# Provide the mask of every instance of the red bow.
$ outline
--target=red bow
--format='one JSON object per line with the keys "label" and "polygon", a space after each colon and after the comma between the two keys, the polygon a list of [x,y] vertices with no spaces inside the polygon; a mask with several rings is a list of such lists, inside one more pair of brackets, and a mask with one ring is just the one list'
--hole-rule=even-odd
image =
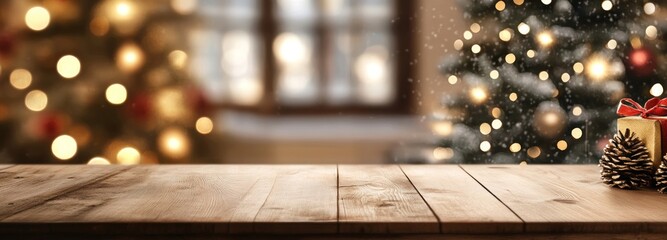
{"label": "red bow", "polygon": [[633,100],[628,98],[621,99],[616,113],[620,116],[635,116],[640,115],[642,118],[646,118],[651,115],[658,116],[667,116],[667,98],[659,99],[661,98],[651,98],[645,103],[643,107],[640,104]]}

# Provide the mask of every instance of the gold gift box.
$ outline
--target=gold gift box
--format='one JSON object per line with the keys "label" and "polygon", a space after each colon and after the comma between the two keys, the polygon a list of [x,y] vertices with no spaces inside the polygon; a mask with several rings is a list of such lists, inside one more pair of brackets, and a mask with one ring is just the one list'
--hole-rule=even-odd
{"label": "gold gift box", "polygon": [[[617,128],[622,132],[629,128],[631,132],[635,132],[637,136],[646,146],[648,150],[650,158],[652,159],[655,168],[659,167],[663,155],[662,146],[662,132],[660,122],[660,120],[656,119],[644,118],[637,116],[633,116],[629,117],[625,117],[617,119]],[[661,117],[665,119],[660,119],[667,121],[667,118]]]}

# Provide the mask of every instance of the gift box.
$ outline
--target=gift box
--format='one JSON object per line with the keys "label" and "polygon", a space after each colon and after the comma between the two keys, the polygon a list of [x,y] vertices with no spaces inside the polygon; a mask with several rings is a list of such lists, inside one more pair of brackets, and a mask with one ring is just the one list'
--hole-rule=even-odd
{"label": "gift box", "polygon": [[667,98],[664,99],[652,98],[643,106],[629,99],[622,99],[617,111],[618,115],[622,117],[617,120],[617,127],[619,131],[623,132],[628,129],[636,134],[637,136],[645,145],[656,169],[660,166],[663,157],[667,152]]}

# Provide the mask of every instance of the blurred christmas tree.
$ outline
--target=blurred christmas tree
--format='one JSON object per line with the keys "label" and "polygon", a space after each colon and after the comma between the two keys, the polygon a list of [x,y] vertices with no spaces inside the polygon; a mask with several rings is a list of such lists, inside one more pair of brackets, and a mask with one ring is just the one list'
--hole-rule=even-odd
{"label": "blurred christmas tree", "polygon": [[20,163],[70,162],[75,163],[112,163],[125,164],[196,161],[214,155],[201,142],[212,129],[212,121],[207,115],[210,110],[206,100],[187,72],[188,56],[188,40],[183,31],[197,22],[193,13],[196,1],[145,1],[113,0],[97,1],[45,0],[41,1],[3,1],[0,40],[0,158]]}
{"label": "blurred christmas tree", "polygon": [[509,0],[467,0],[460,2],[471,25],[453,45],[459,52],[446,58],[441,68],[449,83],[463,89],[463,94],[444,97],[443,111],[435,114],[435,129],[443,135],[439,145],[440,155],[452,162],[493,163],[516,163],[524,161],[531,163],[595,163],[615,128],[615,107],[623,96],[640,101],[663,94],[664,74],[658,74],[658,59],[654,54],[661,45],[658,29],[649,17],[659,10],[654,3],[634,0],[628,1],[543,0],[539,1]]}

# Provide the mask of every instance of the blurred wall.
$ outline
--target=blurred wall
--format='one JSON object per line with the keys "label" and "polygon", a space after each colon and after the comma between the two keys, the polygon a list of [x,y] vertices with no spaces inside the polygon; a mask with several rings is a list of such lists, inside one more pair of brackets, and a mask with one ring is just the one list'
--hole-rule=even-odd
{"label": "blurred wall", "polygon": [[414,34],[416,41],[416,71],[417,90],[416,95],[417,113],[422,114],[428,114],[439,107],[439,100],[443,94],[455,93],[457,89],[447,83],[446,76],[442,76],[438,70],[438,66],[444,55],[457,51],[453,48],[453,43],[456,39],[461,37],[463,32],[469,26],[463,17],[463,12],[459,9],[455,0],[419,0],[416,7],[416,17],[418,21],[418,28]]}

